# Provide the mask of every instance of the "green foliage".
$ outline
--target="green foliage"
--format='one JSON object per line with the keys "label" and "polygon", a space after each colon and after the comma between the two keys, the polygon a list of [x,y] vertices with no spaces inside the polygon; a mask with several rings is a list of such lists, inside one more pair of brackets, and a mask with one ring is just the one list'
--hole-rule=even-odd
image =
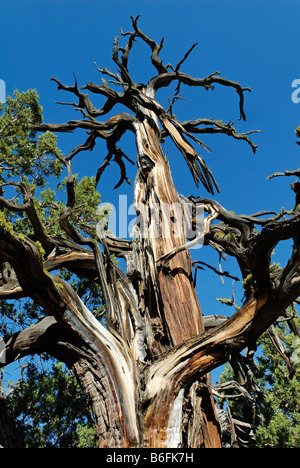
{"label": "green foliage", "polygon": [[48,370],[39,371],[36,365],[30,364],[26,369],[24,377],[7,400],[9,408],[16,420],[18,428],[24,435],[26,448],[67,448],[96,447],[95,431],[93,426],[88,404],[75,379],[67,373],[62,363],[56,363]]}
{"label": "green foliage", "polygon": [[14,230],[12,225],[7,219],[5,212],[1,211],[0,212],[0,225],[4,230],[12,235],[14,235]]}
{"label": "green foliage", "polygon": [[46,253],[40,241],[36,241],[36,244],[37,246],[42,259],[44,262],[45,253]]}
{"label": "green foliage", "polygon": [[[260,339],[259,343],[261,352],[257,355],[256,360],[257,369],[254,380],[261,390],[251,393],[257,408],[258,414],[255,422],[258,427],[255,432],[255,448],[273,448],[300,447],[300,441],[300,364],[299,359],[295,359],[295,375],[291,378],[285,362],[275,349],[268,334],[266,332]],[[242,397],[228,400],[233,416],[238,419],[253,423],[253,421],[249,421],[249,405]],[[292,333],[286,322],[282,322],[276,328],[291,355],[297,357],[295,350],[295,343],[299,343],[299,339]],[[231,367],[227,365],[221,377],[220,382],[229,381],[235,379]],[[299,330],[300,320],[297,316],[295,321]]]}
{"label": "green foliage", "polygon": [[[32,124],[38,124],[43,121],[42,108],[39,103],[39,97],[36,90],[31,90],[21,93],[16,90],[13,97],[8,96],[6,104],[0,106],[0,183],[12,181],[17,182],[25,182],[29,184],[36,210],[48,234],[63,234],[59,224],[59,219],[61,211],[65,205],[66,197],[66,179],[61,178],[64,167],[62,161],[63,156],[57,145],[57,136],[51,132],[37,135],[32,129]],[[95,186],[95,178],[85,176],[80,181],[77,175],[75,179],[76,202],[73,214],[69,220],[81,231],[95,238],[96,234],[95,226],[100,218],[96,213],[97,208],[101,201],[101,197]],[[13,231],[23,235],[32,235],[32,227],[26,215],[22,213],[5,213],[6,218],[1,218],[0,222],[6,222],[6,226],[13,222]],[[19,189],[9,188],[16,203],[21,201],[21,193]]]}
{"label": "green foliage", "polygon": [[76,432],[78,439],[76,443],[76,448],[97,448],[97,445],[95,439],[95,429],[91,426],[88,424],[84,426],[79,424],[78,423],[76,430]]}
{"label": "green foliage", "polygon": [[60,153],[57,147],[57,139],[54,134],[47,132],[37,137],[35,132],[31,129],[31,124],[38,124],[42,122],[42,108],[39,103],[39,98],[36,90],[31,90],[21,93],[16,90],[13,97],[8,96],[5,105],[1,107],[0,122],[0,181],[6,181],[10,179],[32,180],[37,187],[43,185],[49,176],[59,177],[62,169],[62,164],[57,157]]}
{"label": "green foliage", "polygon": [[252,274],[250,274],[245,278],[244,279],[242,283],[242,286],[245,287],[246,287],[246,286],[250,281],[251,283],[252,278],[253,278]]}
{"label": "green foliage", "polygon": [[[101,196],[95,187],[95,178],[85,176],[79,182],[78,175],[75,179],[75,184],[76,202],[74,208],[74,212],[70,217],[69,221],[76,226],[79,231],[92,237],[96,238],[96,224],[102,218],[97,213],[97,208],[101,201]],[[33,198],[35,207],[41,221],[48,235],[59,234],[65,237],[65,233],[61,228],[59,222],[61,212],[65,205],[66,196],[66,178],[57,182],[57,187],[53,188],[48,186],[38,192]],[[14,231],[20,233],[28,235],[32,233],[32,227],[29,220],[26,215],[18,214],[18,217],[10,215],[10,219],[13,219],[14,225]]]}
{"label": "green foliage", "polygon": [[[300,362],[295,362],[296,372],[293,378],[290,378],[289,373],[283,360],[279,354],[275,352],[268,336],[264,334],[261,340],[261,344],[263,351],[263,355],[258,359],[261,378],[260,379],[261,385],[264,390],[265,417],[266,419],[264,426],[259,427],[256,433],[257,447],[300,447],[300,416],[299,412],[300,404]],[[291,354],[295,351],[293,347],[297,337],[291,333],[287,325],[283,323],[278,330]],[[298,317],[297,324],[299,329],[300,321]]]}

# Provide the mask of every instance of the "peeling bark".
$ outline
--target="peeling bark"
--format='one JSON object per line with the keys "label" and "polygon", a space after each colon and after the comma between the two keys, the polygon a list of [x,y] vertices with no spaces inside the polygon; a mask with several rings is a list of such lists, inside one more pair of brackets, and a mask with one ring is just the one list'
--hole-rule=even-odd
{"label": "peeling bark", "polygon": [[0,400],[0,448],[24,448],[24,442],[21,435],[17,429],[15,425],[15,421],[14,421],[12,416],[9,412],[5,400],[1,395]]}

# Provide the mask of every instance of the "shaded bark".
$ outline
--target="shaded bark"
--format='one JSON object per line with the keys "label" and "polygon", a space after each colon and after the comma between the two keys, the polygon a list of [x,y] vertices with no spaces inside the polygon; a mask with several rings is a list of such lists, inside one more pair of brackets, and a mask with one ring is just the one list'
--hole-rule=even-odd
{"label": "shaded bark", "polygon": [[15,422],[7,407],[6,400],[2,397],[0,397],[0,448],[24,448],[24,442],[22,436],[17,429],[15,425]]}

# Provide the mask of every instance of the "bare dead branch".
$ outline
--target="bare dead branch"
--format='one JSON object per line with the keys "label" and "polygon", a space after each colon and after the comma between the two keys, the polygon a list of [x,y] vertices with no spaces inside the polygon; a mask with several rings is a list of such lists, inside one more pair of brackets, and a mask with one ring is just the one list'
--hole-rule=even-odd
{"label": "bare dead branch", "polygon": [[220,276],[230,278],[234,280],[235,281],[240,281],[239,278],[233,276],[227,271],[219,271],[214,267],[204,262],[200,261],[193,261],[193,266],[197,269],[203,269],[201,265],[202,265],[210,269],[215,273]]}
{"label": "bare dead branch", "polygon": [[268,329],[268,333],[271,340],[275,348],[285,362],[289,371],[290,379],[294,376],[296,371],[294,363],[292,359],[292,357],[285,345],[280,338],[280,337],[274,325],[270,325],[272,326]]}
{"label": "bare dead branch", "polygon": [[[241,346],[244,347],[249,340],[255,340],[254,336],[259,336],[275,319],[281,315],[283,304],[268,303],[266,299],[261,302],[252,298],[229,319],[219,326],[188,342],[180,344],[177,349],[173,349],[161,358],[160,362],[154,363],[149,370],[148,379],[148,385],[149,395],[161,395],[166,392],[173,391],[178,384],[190,379],[194,372],[202,372],[207,371],[207,363],[205,356],[204,348],[209,349],[209,354],[215,358],[210,360],[209,369],[211,370],[216,366],[220,365],[223,359],[227,360],[224,355],[231,349],[234,354]],[[225,331],[228,326],[231,331],[230,339]],[[248,323],[245,329],[245,319]],[[259,331],[257,326],[262,327]],[[226,344],[226,336],[228,340]]]}
{"label": "bare dead branch", "polygon": [[16,333],[5,343],[6,363],[4,364],[0,364],[0,368],[15,361],[16,360],[29,355],[40,354],[44,352],[48,352],[54,357],[66,363],[70,364],[74,359],[78,359],[78,356],[82,355],[80,349],[72,344],[72,336],[67,334],[54,318],[55,317],[47,317],[31,327]]}
{"label": "bare dead branch", "polygon": [[290,170],[282,172],[278,172],[271,175],[267,177],[267,180],[271,180],[273,178],[283,176],[295,176],[300,177],[300,169],[296,170]]}
{"label": "bare dead branch", "polygon": [[[189,168],[197,188],[199,184],[199,180],[203,184],[207,191],[213,194],[214,192],[214,186],[218,192],[219,188],[211,171],[205,162],[193,147],[188,142],[184,136],[185,133],[177,121],[173,121],[167,114],[163,114],[160,118],[164,128],[182,154]],[[204,145],[198,141],[202,146]]]}
{"label": "bare dead branch", "polygon": [[238,140],[245,140],[251,147],[254,154],[259,146],[254,144],[252,140],[248,136],[255,133],[260,133],[260,130],[253,130],[248,132],[242,133],[237,133],[233,126],[233,122],[229,122],[228,124],[224,124],[220,121],[209,119],[199,119],[192,121],[182,122],[182,125],[188,132],[198,134],[224,134],[232,137]]}
{"label": "bare dead branch", "polygon": [[63,103],[59,102],[59,104],[66,105],[71,105],[77,110],[81,111],[83,115],[87,118],[94,118],[99,116],[104,115],[110,111],[115,105],[115,101],[109,97],[102,109],[96,109],[91,102],[87,94],[80,92],[78,86],[76,78],[74,74],[75,80],[75,86],[67,86],[63,84],[57,79],[52,77],[49,81],[55,81],[58,85],[58,89],[73,93],[79,98],[79,104],[73,103]]}
{"label": "bare dead branch", "polygon": [[191,86],[199,87],[203,87],[206,89],[212,89],[212,84],[220,84],[227,87],[231,87],[235,89],[239,96],[240,119],[246,120],[246,116],[244,110],[244,92],[247,91],[251,92],[250,88],[244,88],[240,86],[237,82],[220,77],[219,74],[214,73],[205,78],[194,78],[184,73],[180,72],[169,72],[167,73],[163,73],[155,77],[149,81],[148,86],[153,88],[156,92],[159,88],[168,86],[173,81],[177,81],[184,84]]}
{"label": "bare dead branch", "polygon": [[120,52],[119,43],[119,39],[120,38],[116,37],[114,43],[113,58],[114,62],[118,65],[121,75],[122,81],[130,87],[134,84],[128,72],[127,67],[128,56],[129,50],[124,52],[123,54],[123,58],[125,53],[125,59],[121,62],[119,58],[119,50]]}
{"label": "bare dead branch", "polygon": [[82,151],[91,151],[94,149],[96,142],[97,137],[99,136],[97,132],[95,131],[91,131],[88,135],[88,137],[85,143],[81,145],[79,145],[66,157],[66,161],[73,159],[73,157]]}
{"label": "bare dead branch", "polygon": [[111,77],[115,79],[118,84],[123,84],[123,82],[120,76],[116,73],[111,72],[111,71],[106,68],[104,68],[100,69],[97,65],[95,61],[94,64],[96,68],[100,73]]}
{"label": "bare dead branch", "polygon": [[88,137],[84,144],[79,145],[64,159],[64,163],[73,159],[73,157],[83,151],[92,151],[95,145],[97,138],[100,138],[115,143],[119,140],[126,130],[133,129],[132,125],[135,119],[134,117],[126,113],[121,113],[111,118],[105,122],[101,122],[85,120],[71,121],[61,124],[47,124],[33,125],[32,127],[36,130],[41,131],[64,132],[71,132],[77,129],[85,129],[90,130]]}
{"label": "bare dead branch", "polygon": [[197,42],[195,43],[194,43],[186,53],[179,63],[176,66],[174,71],[177,72],[178,72],[181,66],[188,57],[192,51],[198,44],[198,42]]}
{"label": "bare dead branch", "polygon": [[140,16],[140,15],[135,18],[131,17],[132,22],[134,29],[134,33],[122,33],[122,35],[126,35],[130,34],[130,36],[134,39],[135,37],[139,37],[151,48],[152,52],[151,59],[152,63],[158,72],[159,74],[167,72],[167,69],[159,58],[159,54],[163,46],[164,39],[161,40],[160,44],[158,44],[147,36],[138,28],[137,23]]}

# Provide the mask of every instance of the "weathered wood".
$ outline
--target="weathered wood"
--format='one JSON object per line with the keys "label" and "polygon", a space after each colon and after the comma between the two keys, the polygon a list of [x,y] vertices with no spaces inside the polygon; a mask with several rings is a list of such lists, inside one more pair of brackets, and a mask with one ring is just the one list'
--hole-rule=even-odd
{"label": "weathered wood", "polygon": [[[169,343],[174,346],[192,337],[199,335],[204,330],[200,307],[195,289],[192,280],[192,264],[190,256],[186,249],[169,261],[168,268],[157,268],[156,260],[171,250],[185,243],[186,236],[182,220],[183,216],[179,196],[173,184],[169,166],[160,148],[157,136],[158,131],[153,130],[153,118],[151,126],[148,119],[138,126],[136,136],[138,152],[138,158],[141,168],[135,183],[135,203],[137,208],[145,205],[152,208],[151,217],[156,225],[149,225],[148,230],[139,241],[142,245],[142,250],[149,250],[152,255],[146,258],[146,270],[153,282],[157,286],[155,307],[153,307],[153,298],[148,306],[150,317],[157,315],[161,322]],[[183,390],[177,394],[175,391],[167,405],[162,398],[158,406],[155,400],[149,405],[145,418],[145,427],[143,444],[152,447],[163,447],[176,446],[176,443],[181,444],[181,439],[178,435],[182,417],[182,400],[184,396]],[[156,220],[171,220],[164,212],[166,206],[173,208],[172,217],[172,223],[181,223],[181,236],[171,225],[167,237],[159,235],[165,227]],[[173,429],[175,438],[170,438],[170,426],[174,425],[174,418],[178,427]],[[141,165],[146,156],[147,158],[147,168]],[[154,207],[157,212],[153,212]],[[204,392],[208,392],[207,388]]]}

